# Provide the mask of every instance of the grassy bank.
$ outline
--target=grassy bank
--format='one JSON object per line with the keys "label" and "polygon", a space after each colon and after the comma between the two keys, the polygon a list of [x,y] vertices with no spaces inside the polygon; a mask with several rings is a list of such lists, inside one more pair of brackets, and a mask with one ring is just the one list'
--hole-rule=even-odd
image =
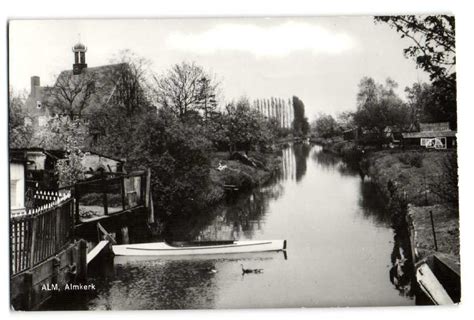
{"label": "grassy bank", "polygon": [[408,204],[407,214],[409,227],[413,230],[411,238],[412,245],[417,253],[415,259],[420,260],[435,252],[434,239],[430,215],[430,210],[433,214],[433,220],[439,252],[449,255],[454,261],[459,261],[459,218],[457,205],[450,197],[456,191],[450,184],[451,172],[446,172],[449,168],[448,164],[454,151],[429,151],[423,150],[389,151],[372,152],[367,158],[368,164],[368,174],[385,196],[389,199],[405,199]]}
{"label": "grassy bank", "polygon": [[430,215],[431,210],[433,217],[438,247],[438,251],[450,256],[455,260],[459,261],[459,219],[457,203],[457,188],[454,176],[457,172],[455,150],[436,151],[423,149],[409,150],[398,149],[386,150],[364,150],[351,141],[345,141],[340,137],[331,139],[311,139],[316,143],[322,145],[324,150],[334,153],[352,162],[357,162],[360,170],[374,182],[388,203],[403,201],[409,204],[406,212],[408,219],[409,227],[413,229],[411,242],[418,253],[416,259],[422,259],[435,251]]}

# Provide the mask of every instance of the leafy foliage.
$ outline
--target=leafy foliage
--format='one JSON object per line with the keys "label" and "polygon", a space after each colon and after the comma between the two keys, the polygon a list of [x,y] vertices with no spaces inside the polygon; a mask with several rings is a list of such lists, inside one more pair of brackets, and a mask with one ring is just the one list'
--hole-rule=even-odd
{"label": "leafy foliage", "polygon": [[226,106],[226,127],[227,140],[229,143],[229,149],[233,151],[236,150],[243,150],[248,151],[254,149],[266,149],[273,141],[277,124],[274,122],[267,120],[256,110],[250,107],[249,101],[245,98],[241,98],[237,103],[232,103]]}
{"label": "leafy foliage", "polygon": [[134,132],[141,124],[142,118],[150,114],[156,113],[156,109],[151,103],[147,93],[148,84],[146,80],[147,69],[149,62],[136,56],[131,52],[125,51],[119,54],[118,60],[111,61],[117,63],[117,67],[113,70],[111,78],[112,85],[110,87],[114,88],[114,93],[110,101],[103,105],[91,109],[87,117],[91,138],[90,144],[93,150],[101,153],[122,158],[129,158],[133,152],[135,141],[129,137],[134,137]]}
{"label": "leafy foliage", "polygon": [[57,160],[55,171],[60,187],[71,185],[80,180],[84,179],[85,167],[81,164],[84,157],[83,150],[87,133],[87,128],[83,122],[79,119],[72,120],[68,117],[56,117],[50,119],[42,135],[43,139],[41,146],[47,149],[61,149],[65,151],[65,158]]}
{"label": "leafy foliage", "polygon": [[294,114],[293,127],[294,135],[297,136],[306,136],[309,132],[310,128],[308,120],[305,116],[305,108],[304,104],[302,100],[295,96],[293,96],[293,104]]}
{"label": "leafy foliage", "polygon": [[384,142],[384,129],[388,126],[395,126],[402,129],[410,124],[410,112],[406,104],[398,97],[394,91],[397,85],[393,80],[387,79],[385,85],[377,84],[372,78],[364,77],[359,84],[359,90],[357,98],[358,109],[354,114],[354,123],[359,127],[367,131],[367,136],[373,136],[372,143],[381,144]]}
{"label": "leafy foliage", "polygon": [[319,114],[316,120],[313,122],[311,127],[314,133],[317,137],[328,138],[333,137],[341,133],[339,126],[335,119],[331,115],[323,114]]}
{"label": "leafy foliage", "polygon": [[455,78],[450,77],[456,63],[455,38],[455,20],[454,16],[441,15],[433,16],[410,16],[385,16],[375,17],[375,21],[386,23],[400,33],[402,38],[408,37],[415,44],[403,50],[406,56],[414,58],[418,66],[430,74],[431,80],[441,80],[450,86],[455,86]]}
{"label": "leafy foliage", "polygon": [[424,83],[414,83],[412,86],[405,89],[410,107],[415,114],[415,118],[420,122],[450,122],[452,128],[455,129],[457,125],[456,106],[456,101],[455,92],[454,92],[443,87],[439,87],[439,83],[432,84],[432,85]]}
{"label": "leafy foliage", "polygon": [[[429,101],[430,107],[426,104],[424,116],[428,116],[435,121],[449,121],[453,130],[457,127],[456,104],[456,73],[455,69],[456,61],[455,32],[455,16],[439,15],[435,16],[386,16],[376,17],[374,21],[386,23],[400,34],[402,38],[408,38],[412,40],[414,44],[403,50],[406,57],[414,58],[418,66],[429,74],[432,81],[432,86],[429,95]],[[414,84],[411,94],[417,91]]]}
{"label": "leafy foliage", "polygon": [[24,111],[25,105],[25,99],[23,95],[17,94],[10,90],[9,97],[9,140],[10,148],[25,148],[29,146],[33,137],[33,130],[31,126],[27,124],[28,118],[26,112]]}
{"label": "leafy foliage", "polygon": [[209,156],[212,145],[205,135],[204,128],[200,126],[190,126],[185,124],[169,108],[161,108],[158,113],[150,114],[143,118],[140,125],[131,137],[135,143],[134,150],[128,164],[133,167],[144,168],[149,167],[152,171],[152,182],[154,199],[160,212],[168,214],[181,213],[198,204],[203,191],[209,182],[210,161]]}

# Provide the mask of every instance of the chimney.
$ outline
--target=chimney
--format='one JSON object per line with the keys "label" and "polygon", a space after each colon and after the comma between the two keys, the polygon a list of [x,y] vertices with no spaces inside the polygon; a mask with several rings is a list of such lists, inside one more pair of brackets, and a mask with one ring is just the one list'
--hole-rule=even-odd
{"label": "chimney", "polygon": [[37,95],[37,88],[40,87],[40,77],[38,76],[32,76],[31,79],[31,87],[30,96],[32,97],[36,97]]}

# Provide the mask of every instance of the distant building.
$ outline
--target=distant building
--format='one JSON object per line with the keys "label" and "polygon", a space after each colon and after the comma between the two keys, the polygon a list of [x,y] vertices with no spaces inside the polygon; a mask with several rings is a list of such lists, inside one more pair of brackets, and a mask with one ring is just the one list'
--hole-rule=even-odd
{"label": "distant building", "polygon": [[442,122],[440,123],[419,123],[420,131],[416,132],[408,132],[402,133],[402,142],[403,146],[408,147],[416,147],[414,146],[422,147],[430,149],[441,149],[456,148],[456,131],[450,130],[448,122]]}
{"label": "distant building", "polygon": [[42,87],[40,84],[40,76],[32,76],[31,81],[30,92],[27,98],[25,105],[26,109],[27,119],[25,120],[27,125],[31,125],[34,128],[40,127],[45,125],[50,117],[48,110],[43,105],[45,89],[46,91],[48,87]]}
{"label": "distant building", "polygon": [[[41,148],[28,148],[24,149],[10,149],[10,154],[13,159],[24,159],[24,174],[25,176],[24,189],[30,187],[39,188],[43,190],[53,190],[57,189],[57,178],[55,172],[56,163],[61,159],[65,159],[66,153],[64,150],[48,150]],[[91,151],[84,152],[84,157],[81,163],[84,168],[84,173],[86,178],[105,172],[118,173],[123,171],[123,161],[121,160],[105,156]],[[14,169],[20,175],[21,168],[15,164]]]}
{"label": "distant building", "polygon": [[354,128],[350,129],[343,131],[343,136],[344,140],[349,141],[357,140],[357,139],[359,136],[359,131],[361,131],[357,128]]}
{"label": "distant building", "polygon": [[[118,102],[119,88],[117,88],[121,78],[125,78],[123,75],[131,69],[127,63],[121,63],[89,68],[86,62],[86,57],[87,47],[81,43],[77,43],[72,49],[74,56],[74,61],[72,65],[72,69],[60,72],[53,86],[41,86],[40,77],[36,76],[31,76],[31,83],[30,92],[26,100],[27,125],[32,125],[35,130],[47,124],[51,117],[58,115],[79,116],[71,113],[65,114],[60,114],[61,110],[55,107],[53,90],[57,93],[61,87],[71,90],[82,89],[78,86],[89,85],[93,88],[83,108],[87,113],[87,110],[95,108],[101,108]],[[84,92],[80,92],[72,103],[73,107],[77,107],[77,104],[83,103],[83,99]],[[90,128],[92,137],[100,135],[100,128]]]}

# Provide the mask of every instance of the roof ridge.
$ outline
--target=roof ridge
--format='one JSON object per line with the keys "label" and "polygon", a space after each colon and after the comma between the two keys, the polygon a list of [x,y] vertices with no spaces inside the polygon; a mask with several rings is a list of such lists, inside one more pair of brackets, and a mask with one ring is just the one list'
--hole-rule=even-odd
{"label": "roof ridge", "polygon": [[[122,63],[117,63],[105,65],[103,65],[92,67],[88,67],[83,70],[85,71],[91,71],[103,68],[109,68],[118,66],[122,65],[126,65],[129,63],[125,62],[120,62]],[[68,69],[60,72],[59,75],[60,75],[64,73],[69,73],[74,71],[72,69]]]}

